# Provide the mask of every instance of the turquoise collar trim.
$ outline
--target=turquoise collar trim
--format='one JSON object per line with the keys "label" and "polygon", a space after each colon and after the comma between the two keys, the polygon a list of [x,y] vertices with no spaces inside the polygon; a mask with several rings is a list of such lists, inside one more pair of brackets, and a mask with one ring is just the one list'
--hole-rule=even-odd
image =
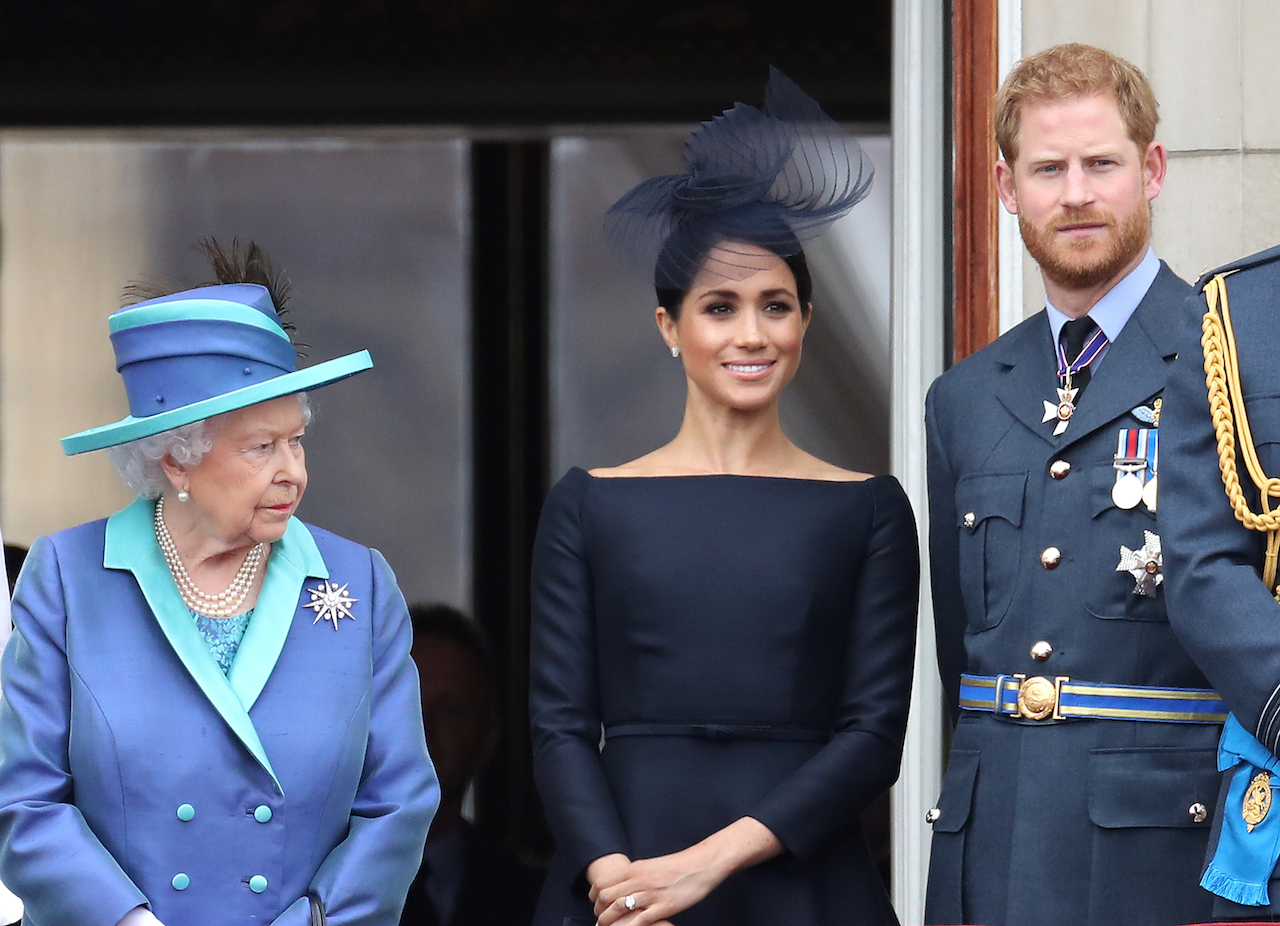
{"label": "turquoise collar trim", "polygon": [[309,577],[328,578],[328,570],[309,530],[302,522],[292,517],[281,540],[274,544],[255,610],[229,676],[224,676],[192,620],[155,539],[153,522],[154,502],[140,497],[107,520],[103,567],[126,570],[133,573],[164,634],[185,668],[223,719],[284,793],[249,714],[274,669],[294,618],[305,580]]}

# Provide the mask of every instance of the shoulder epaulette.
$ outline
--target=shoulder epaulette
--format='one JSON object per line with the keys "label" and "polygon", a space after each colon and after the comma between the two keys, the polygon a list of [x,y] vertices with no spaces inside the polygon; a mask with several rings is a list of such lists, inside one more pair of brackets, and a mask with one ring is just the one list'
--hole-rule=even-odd
{"label": "shoulder epaulette", "polygon": [[1280,260],[1280,245],[1278,245],[1245,257],[1240,258],[1202,274],[1195,284],[1196,293],[1201,293],[1210,280],[1221,274],[1232,273],[1275,261]]}

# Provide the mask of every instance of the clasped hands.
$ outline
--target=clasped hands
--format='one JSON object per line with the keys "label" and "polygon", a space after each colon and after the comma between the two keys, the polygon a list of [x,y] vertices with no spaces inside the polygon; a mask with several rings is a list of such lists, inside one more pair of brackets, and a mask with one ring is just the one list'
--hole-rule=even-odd
{"label": "clasped hands", "polygon": [[[706,870],[705,863],[695,857],[697,846],[671,855],[633,861],[623,854],[608,855],[597,860],[587,869],[591,888],[589,894],[599,926],[670,926],[667,918],[689,908],[704,898],[721,881]],[[626,897],[633,897],[635,910],[627,910]]]}
{"label": "clasped hands", "polygon": [[[752,817],[743,817],[691,847],[668,855],[633,861],[621,852],[603,856],[588,865],[586,873],[590,886],[589,896],[600,926],[671,926],[668,918],[694,906],[732,874],[780,854],[784,847],[769,829]],[[627,897],[634,899],[634,910],[628,910]]]}

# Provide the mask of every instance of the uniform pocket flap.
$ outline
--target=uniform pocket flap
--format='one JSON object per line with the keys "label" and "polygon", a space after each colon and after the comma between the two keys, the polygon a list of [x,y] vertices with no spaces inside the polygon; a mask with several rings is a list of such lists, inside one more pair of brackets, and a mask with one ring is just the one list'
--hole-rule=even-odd
{"label": "uniform pocket flap", "polygon": [[980,751],[953,750],[950,756],[937,809],[938,813],[933,825],[934,831],[951,833],[963,830],[969,817],[973,793],[979,766]]}
{"label": "uniform pocket flap", "polygon": [[1120,749],[1095,749],[1090,752],[1088,801],[1090,818],[1095,825],[1105,828],[1209,826],[1219,790],[1220,774],[1216,769],[1216,751],[1211,749],[1196,750],[1153,747]]}
{"label": "uniform pocket flap", "polygon": [[1280,395],[1273,393],[1260,393],[1245,397],[1245,406],[1252,438],[1256,444],[1280,443]]}
{"label": "uniform pocket flap", "polygon": [[[1117,480],[1117,471],[1110,461],[1092,466],[1090,474],[1091,483],[1090,492],[1090,517],[1096,517],[1105,512],[1116,508],[1112,493]],[[1140,502],[1134,508],[1132,512],[1145,514],[1154,523],[1156,514]]]}
{"label": "uniform pocket flap", "polygon": [[959,526],[971,529],[991,517],[1001,518],[1016,527],[1021,527],[1027,473],[1003,474],[984,474],[967,475],[956,486],[955,495]]}

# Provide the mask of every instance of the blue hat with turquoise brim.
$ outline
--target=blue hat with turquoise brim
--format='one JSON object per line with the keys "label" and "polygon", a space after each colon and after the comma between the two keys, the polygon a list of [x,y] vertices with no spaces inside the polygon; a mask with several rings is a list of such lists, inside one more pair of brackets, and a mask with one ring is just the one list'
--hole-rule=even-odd
{"label": "blue hat with turquoise brim", "polygon": [[130,415],[117,422],[73,434],[60,440],[65,454],[72,455],[125,443],[258,403],[327,385],[373,367],[369,352],[364,350],[298,370],[297,352],[280,322],[267,288],[256,284],[240,283],[204,287],[168,295],[124,308],[109,317],[110,336],[129,402]]}

